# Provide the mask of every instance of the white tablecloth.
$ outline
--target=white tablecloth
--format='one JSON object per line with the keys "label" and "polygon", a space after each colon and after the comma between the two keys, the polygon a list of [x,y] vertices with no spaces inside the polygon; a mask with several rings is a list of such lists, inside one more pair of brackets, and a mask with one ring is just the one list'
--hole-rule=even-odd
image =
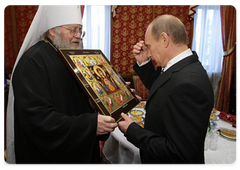
{"label": "white tablecloth", "polygon": [[[107,160],[114,164],[140,164],[141,162],[139,153],[139,149],[129,142],[127,140],[121,131],[117,128],[111,134],[105,144],[103,148],[103,153],[105,156]],[[217,150],[213,151],[209,149],[205,152],[205,163],[208,164],[229,164],[233,163],[236,159],[236,141],[226,139],[221,136],[219,136]],[[226,128],[232,130],[236,130],[236,128],[233,128],[231,124],[222,120],[217,120],[218,128]]]}
{"label": "white tablecloth", "polygon": [[[209,149],[206,151],[205,152],[205,163],[208,164],[230,164],[235,162],[236,158],[236,141],[227,139],[223,137],[220,135],[218,138],[217,150],[215,151],[213,151]],[[217,121],[217,127],[220,128],[225,128],[236,131],[236,128],[232,127],[233,126],[229,123],[220,119],[221,120]]]}
{"label": "white tablecloth", "polygon": [[[140,158],[139,149],[132,144],[133,143],[128,142],[126,138],[122,132],[117,127],[110,135],[103,148],[103,153],[105,156],[111,163],[116,164],[140,164],[141,162]],[[145,112],[144,107],[136,108],[132,110],[137,110],[135,109],[142,111],[144,114],[142,117],[146,117],[145,116]],[[146,103],[145,101],[141,103]],[[130,113],[129,116],[131,116]]]}

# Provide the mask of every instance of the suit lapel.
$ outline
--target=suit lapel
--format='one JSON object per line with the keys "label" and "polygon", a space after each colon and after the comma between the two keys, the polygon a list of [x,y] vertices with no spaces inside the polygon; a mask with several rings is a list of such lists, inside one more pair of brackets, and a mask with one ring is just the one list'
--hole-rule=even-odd
{"label": "suit lapel", "polygon": [[170,72],[165,71],[167,72],[164,73],[159,75],[158,77],[153,84],[149,92],[149,94],[147,100],[148,102],[149,100],[158,88],[159,88],[167,81],[171,78],[172,73]]}
{"label": "suit lapel", "polygon": [[182,60],[175,64],[171,67],[165,72],[162,74],[160,74],[153,84],[151,88],[148,96],[147,101],[149,101],[155,92],[165,83],[169,80],[174,72],[178,72],[179,71],[186,66],[190,64],[198,61],[198,57],[196,53],[194,52],[193,52],[194,54]]}

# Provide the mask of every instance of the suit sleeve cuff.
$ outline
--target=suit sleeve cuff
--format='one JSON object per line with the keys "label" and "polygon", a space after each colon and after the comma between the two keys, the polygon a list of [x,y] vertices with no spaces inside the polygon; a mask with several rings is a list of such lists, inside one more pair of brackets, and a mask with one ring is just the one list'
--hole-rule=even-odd
{"label": "suit sleeve cuff", "polygon": [[139,144],[138,133],[140,133],[143,128],[138,125],[138,124],[134,122],[130,124],[126,132],[125,136],[129,142],[130,142],[135,145],[135,146],[139,148]]}

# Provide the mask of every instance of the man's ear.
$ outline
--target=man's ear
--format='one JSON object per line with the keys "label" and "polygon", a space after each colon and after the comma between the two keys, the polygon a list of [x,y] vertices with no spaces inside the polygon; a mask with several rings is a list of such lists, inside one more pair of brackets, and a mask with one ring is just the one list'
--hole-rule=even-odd
{"label": "man's ear", "polygon": [[56,28],[53,28],[49,29],[49,32],[50,36],[54,36],[56,34],[55,29]]}
{"label": "man's ear", "polygon": [[159,39],[160,37],[160,41],[162,41],[162,45],[163,44],[165,48],[167,48],[170,42],[170,38],[167,33],[163,32],[161,33]]}

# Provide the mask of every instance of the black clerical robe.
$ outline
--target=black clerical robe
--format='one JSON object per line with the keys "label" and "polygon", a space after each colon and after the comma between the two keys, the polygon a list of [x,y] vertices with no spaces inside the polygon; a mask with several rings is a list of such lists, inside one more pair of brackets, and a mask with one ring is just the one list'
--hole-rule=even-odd
{"label": "black clerical robe", "polygon": [[41,41],[25,52],[18,64],[13,75],[13,86],[15,99],[14,102],[14,113],[15,145],[16,163],[100,163],[99,144],[99,138],[105,141],[108,135],[102,136],[96,136],[97,124],[97,113],[90,105],[88,97],[68,69],[56,50],[48,43]]}

